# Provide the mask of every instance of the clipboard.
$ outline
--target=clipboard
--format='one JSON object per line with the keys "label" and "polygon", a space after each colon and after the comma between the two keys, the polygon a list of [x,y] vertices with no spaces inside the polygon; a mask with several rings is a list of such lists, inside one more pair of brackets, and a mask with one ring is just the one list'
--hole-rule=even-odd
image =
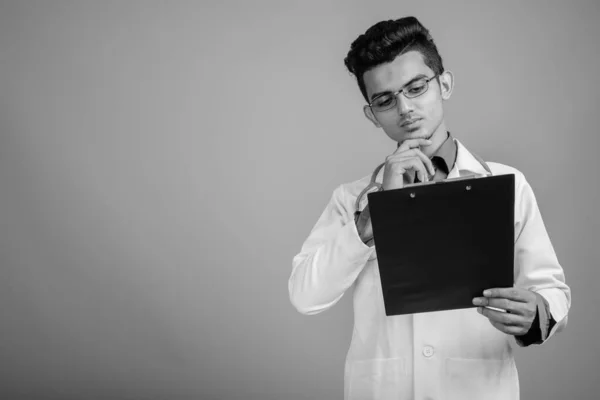
{"label": "clipboard", "polygon": [[369,193],[368,200],[386,315],[398,315],[475,307],[472,303],[472,298],[482,296],[483,290],[496,287],[512,287],[514,283],[514,220],[515,182],[513,174],[482,177],[458,178],[454,180],[427,182],[394,190]]}

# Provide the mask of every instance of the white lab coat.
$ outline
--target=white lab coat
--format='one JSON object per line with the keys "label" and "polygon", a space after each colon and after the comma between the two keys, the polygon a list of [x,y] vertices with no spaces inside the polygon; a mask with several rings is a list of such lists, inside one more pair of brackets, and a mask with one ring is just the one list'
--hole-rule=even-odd
{"label": "white lab coat", "polygon": [[[369,184],[370,176],[339,186],[293,262],[293,268],[289,282],[290,301],[302,314],[315,314],[326,310],[336,304],[347,290],[353,287],[354,328],[345,366],[344,400],[455,399],[498,399],[507,400],[519,398],[519,382],[511,345],[512,337],[495,329],[487,318],[477,313],[476,308],[393,316],[385,316],[376,252],[360,240],[354,221],[355,202],[359,192]],[[543,222],[532,189],[521,172],[509,166],[490,162],[489,166],[494,175],[515,174],[515,286],[535,291],[547,300],[552,315],[557,322],[548,338],[566,325],[571,295]],[[486,174],[484,168],[456,138],[458,148],[455,165],[447,179],[473,174]],[[366,205],[368,196],[364,196],[360,209]],[[376,179],[381,183],[383,168]]]}

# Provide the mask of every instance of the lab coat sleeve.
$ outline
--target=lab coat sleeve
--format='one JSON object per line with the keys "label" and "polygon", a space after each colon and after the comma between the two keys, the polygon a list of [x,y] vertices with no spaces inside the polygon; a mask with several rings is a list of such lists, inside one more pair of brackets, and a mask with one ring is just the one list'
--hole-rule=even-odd
{"label": "lab coat sleeve", "polygon": [[532,188],[521,173],[517,173],[516,179],[515,198],[515,286],[531,290],[542,296],[548,303],[550,313],[556,323],[543,339],[546,340],[566,326],[571,302],[571,294],[569,286],[565,282],[564,271],[559,263],[542,219]]}
{"label": "lab coat sleeve", "polygon": [[346,197],[343,184],[335,190],[328,204],[304,243],[300,252],[293,258],[291,275],[288,284],[289,294],[291,302],[300,313],[309,315],[319,313],[328,309],[338,302],[346,290],[352,286],[374,250],[362,242],[357,231],[353,216],[352,201]]}

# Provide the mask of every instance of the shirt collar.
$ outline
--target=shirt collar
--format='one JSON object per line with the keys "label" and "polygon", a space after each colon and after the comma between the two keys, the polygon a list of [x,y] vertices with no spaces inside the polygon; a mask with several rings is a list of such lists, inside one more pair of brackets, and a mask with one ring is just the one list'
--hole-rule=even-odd
{"label": "shirt collar", "polygon": [[458,139],[454,139],[457,146],[457,153],[455,165],[449,173],[448,178],[453,178],[476,174],[477,175],[487,175],[488,173],[484,167],[466,148]]}

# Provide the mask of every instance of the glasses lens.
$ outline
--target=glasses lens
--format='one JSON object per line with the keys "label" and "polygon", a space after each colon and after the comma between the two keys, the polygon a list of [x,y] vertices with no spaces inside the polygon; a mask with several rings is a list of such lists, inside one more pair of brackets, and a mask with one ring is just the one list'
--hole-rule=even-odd
{"label": "glasses lens", "polygon": [[426,91],[427,91],[428,85],[427,81],[426,80],[422,80],[414,83],[402,91],[406,94],[407,97],[416,97],[422,94]]}
{"label": "glasses lens", "polygon": [[379,97],[373,101],[372,107],[379,111],[383,111],[388,109],[394,107],[396,98],[392,95],[391,94],[387,94]]}

